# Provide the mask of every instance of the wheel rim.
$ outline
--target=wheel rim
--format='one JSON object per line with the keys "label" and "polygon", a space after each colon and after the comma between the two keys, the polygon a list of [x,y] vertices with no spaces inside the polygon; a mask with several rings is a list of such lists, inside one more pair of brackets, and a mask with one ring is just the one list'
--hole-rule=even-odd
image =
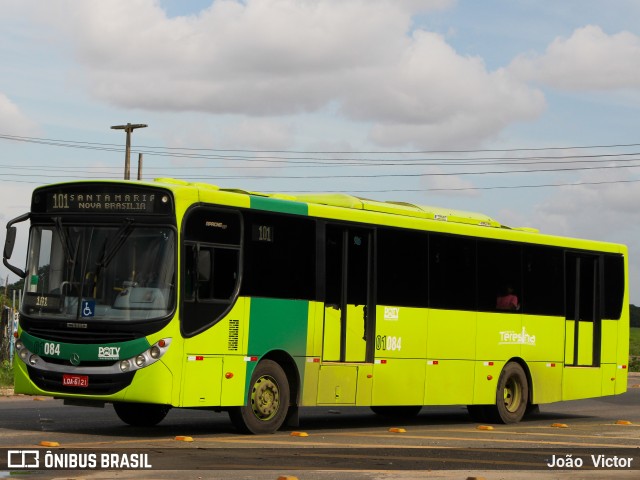
{"label": "wheel rim", "polygon": [[522,402],[522,386],[514,376],[506,382],[503,393],[504,397],[504,403],[505,407],[509,412],[513,413],[517,411],[520,406]]}
{"label": "wheel rim", "polygon": [[280,390],[274,378],[266,375],[257,379],[253,387],[251,398],[252,411],[257,418],[262,421],[267,421],[273,418],[278,412],[280,405]]}

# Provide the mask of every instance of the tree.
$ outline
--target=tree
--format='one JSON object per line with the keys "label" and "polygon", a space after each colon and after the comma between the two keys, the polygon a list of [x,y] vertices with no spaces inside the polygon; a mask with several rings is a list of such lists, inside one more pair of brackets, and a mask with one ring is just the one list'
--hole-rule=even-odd
{"label": "tree", "polygon": [[631,327],[640,327],[640,307],[634,306],[636,305],[631,304],[630,307],[630,323]]}

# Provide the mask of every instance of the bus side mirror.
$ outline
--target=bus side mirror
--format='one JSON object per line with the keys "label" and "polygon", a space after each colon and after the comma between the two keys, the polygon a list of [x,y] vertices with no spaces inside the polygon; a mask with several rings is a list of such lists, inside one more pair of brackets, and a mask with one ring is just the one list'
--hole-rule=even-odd
{"label": "bus side mirror", "polygon": [[25,278],[26,272],[8,263],[8,261],[11,257],[14,249],[17,233],[17,228],[12,225],[29,219],[29,214],[27,213],[8,222],[5,243],[3,253],[3,264],[12,272],[21,278]]}
{"label": "bus side mirror", "polygon": [[4,248],[3,257],[7,260],[11,258],[15,244],[16,237],[17,233],[17,228],[14,226],[10,227],[7,227],[7,231]]}

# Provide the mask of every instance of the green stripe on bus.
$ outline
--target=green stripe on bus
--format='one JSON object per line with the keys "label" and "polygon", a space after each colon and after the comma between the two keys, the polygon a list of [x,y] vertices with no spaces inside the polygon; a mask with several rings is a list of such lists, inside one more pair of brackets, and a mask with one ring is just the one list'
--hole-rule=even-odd
{"label": "green stripe on bus", "polygon": [[151,346],[145,337],[129,341],[112,343],[77,344],[46,340],[31,335],[23,331],[20,336],[21,339],[28,350],[43,357],[65,360],[69,360],[74,355],[78,355],[78,360],[82,362],[87,361],[109,361],[127,359],[135,356],[143,352]]}
{"label": "green stripe on bus", "polygon": [[282,350],[287,352],[292,356],[304,356],[306,352],[309,302],[300,300],[288,300],[264,298],[251,298],[250,323],[248,350],[249,355],[261,356],[272,350]]}
{"label": "green stripe on bus", "polygon": [[250,205],[251,209],[257,209],[275,212],[302,215],[308,215],[308,204],[299,202],[258,196],[251,196]]}

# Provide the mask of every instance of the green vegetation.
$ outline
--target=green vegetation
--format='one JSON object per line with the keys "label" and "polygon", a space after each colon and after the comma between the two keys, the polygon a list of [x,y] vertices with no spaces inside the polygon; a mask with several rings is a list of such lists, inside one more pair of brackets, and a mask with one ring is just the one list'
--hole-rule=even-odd
{"label": "green vegetation", "polygon": [[12,369],[8,360],[4,360],[0,366],[0,387],[13,387],[13,373]]}
{"label": "green vegetation", "polygon": [[640,372],[640,328],[630,328],[630,348],[629,353],[630,357],[629,362],[629,371],[636,372]]}
{"label": "green vegetation", "polygon": [[640,327],[640,307],[634,306],[636,305],[631,304],[630,307],[630,323],[631,327]]}

